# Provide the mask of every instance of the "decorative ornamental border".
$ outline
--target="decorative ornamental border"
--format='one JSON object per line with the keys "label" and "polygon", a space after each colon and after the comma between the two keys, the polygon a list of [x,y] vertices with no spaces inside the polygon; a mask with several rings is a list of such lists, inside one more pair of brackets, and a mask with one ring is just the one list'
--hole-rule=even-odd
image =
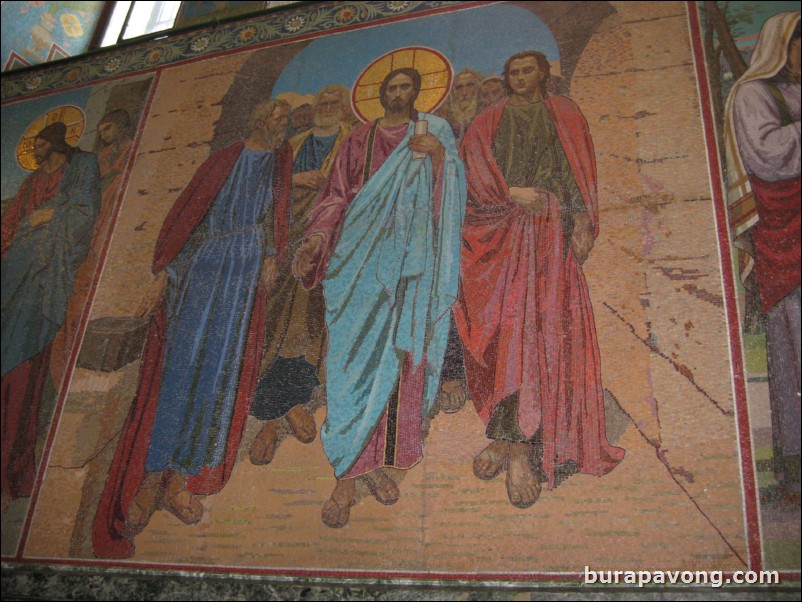
{"label": "decorative ornamental border", "polygon": [[252,16],[230,23],[213,25],[163,38],[76,57],[21,72],[3,73],[0,85],[0,101],[5,102],[64,88],[88,84],[108,78],[159,68],[224,52],[273,44],[377,22],[385,19],[409,16],[433,10],[467,3],[454,1],[397,1],[329,2],[291,8],[258,16]]}

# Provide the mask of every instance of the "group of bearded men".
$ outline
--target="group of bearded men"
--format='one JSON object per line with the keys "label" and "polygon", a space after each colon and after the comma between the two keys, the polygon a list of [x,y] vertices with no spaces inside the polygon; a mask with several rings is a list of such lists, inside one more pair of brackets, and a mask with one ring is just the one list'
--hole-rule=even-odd
{"label": "group of bearded men", "polygon": [[209,157],[172,207],[157,241],[152,271],[166,273],[165,291],[153,317],[141,365],[139,389],[122,433],[94,525],[94,550],[101,558],[133,555],[133,539],[160,508],[189,524],[200,522],[204,512],[198,496],[218,492],[230,476],[248,416],[262,421],[248,454],[253,465],[269,464],[285,431],[307,444],[318,435],[313,415],[305,407],[324,381],[327,415],[319,431],[337,482],[322,510],[323,523],[334,528],[347,526],[358,481],[382,504],[395,504],[400,494],[393,470],[413,468],[423,457],[423,422],[438,407],[455,412],[469,395],[491,441],[473,460],[474,475],[489,480],[505,471],[508,500],[520,509],[534,505],[546,480],[551,487],[564,471],[601,475],[614,468],[625,453],[606,441],[599,357],[593,315],[582,267],[598,234],[595,158],[587,122],[571,99],[547,93],[550,65],[542,53],[527,50],[508,59],[502,77],[484,79],[471,70],[457,73],[447,107],[437,115],[414,110],[422,79],[414,68],[395,69],[385,77],[379,93],[384,116],[354,127],[346,87],[328,85],[315,96],[313,127],[286,140],[292,107],[281,99],[262,102],[252,113],[246,139]]}

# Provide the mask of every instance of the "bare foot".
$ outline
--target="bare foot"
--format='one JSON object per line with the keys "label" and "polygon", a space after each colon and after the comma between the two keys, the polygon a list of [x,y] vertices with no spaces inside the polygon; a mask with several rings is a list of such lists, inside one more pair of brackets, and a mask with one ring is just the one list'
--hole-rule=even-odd
{"label": "bare foot", "polygon": [[165,490],[163,497],[159,503],[159,507],[165,509],[186,524],[195,524],[199,522],[203,515],[203,507],[197,497],[189,492],[187,488],[187,479],[186,475],[173,471],[166,477]]}
{"label": "bare foot", "polygon": [[390,505],[395,504],[398,500],[400,495],[400,491],[396,482],[383,472],[382,469],[377,469],[360,477],[376,500],[385,505]]}
{"label": "bare foot", "polygon": [[254,440],[249,451],[249,457],[252,464],[257,465],[262,465],[269,464],[273,459],[275,455],[277,443],[277,420],[271,420],[265,422],[260,431]]}
{"label": "bare foot", "polygon": [[124,530],[126,536],[131,537],[137,535],[146,527],[159,504],[163,495],[163,489],[162,484],[163,472],[147,473],[127,511]]}
{"label": "bare foot", "polygon": [[511,442],[502,440],[497,440],[492,442],[475,457],[473,463],[473,471],[476,477],[483,480],[490,480],[496,477],[503,469],[509,455]]}
{"label": "bare foot", "polygon": [[445,381],[441,384],[440,393],[440,405],[442,410],[446,413],[454,413],[460,410],[466,402],[467,396],[465,386],[460,380]]}
{"label": "bare foot", "polygon": [[285,417],[293,433],[297,439],[303,443],[309,443],[315,439],[317,432],[315,421],[313,416],[306,411],[302,406],[299,405],[292,408]]}
{"label": "bare foot", "polygon": [[510,502],[518,508],[528,508],[536,502],[539,496],[541,487],[532,469],[530,461],[530,443],[510,443],[510,449],[508,466],[505,484]]}
{"label": "bare foot", "polygon": [[355,486],[354,479],[343,479],[337,481],[336,485],[330,497],[323,506],[322,513],[322,519],[325,524],[332,528],[341,528],[347,525],[350,517],[350,508],[355,504]]}

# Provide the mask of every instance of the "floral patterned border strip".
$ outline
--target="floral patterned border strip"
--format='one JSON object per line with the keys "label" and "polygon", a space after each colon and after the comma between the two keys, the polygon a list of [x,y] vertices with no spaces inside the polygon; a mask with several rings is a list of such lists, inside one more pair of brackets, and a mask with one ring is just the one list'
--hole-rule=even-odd
{"label": "floral patterned border strip", "polygon": [[390,17],[405,16],[462,3],[455,1],[399,1],[346,2],[327,2],[249,18],[236,22],[176,35],[162,41],[156,40],[71,60],[66,64],[47,66],[28,72],[3,74],[0,86],[0,100],[7,101],[58,89],[95,82],[103,79],[166,66],[229,50],[256,47],[270,43],[289,41],[297,37],[332,31],[346,27],[365,24]]}

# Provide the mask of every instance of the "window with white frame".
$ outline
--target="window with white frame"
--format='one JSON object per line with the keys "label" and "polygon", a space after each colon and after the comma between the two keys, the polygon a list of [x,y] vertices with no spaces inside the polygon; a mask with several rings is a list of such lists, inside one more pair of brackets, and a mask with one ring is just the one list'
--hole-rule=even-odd
{"label": "window with white frame", "polygon": [[111,46],[122,41],[172,28],[181,5],[181,1],[122,1],[116,2],[100,47]]}
{"label": "window with white frame", "polygon": [[[114,7],[109,18],[102,38],[99,45],[103,47],[111,46],[130,39],[171,29],[175,26],[182,5],[181,1],[119,1],[113,3]],[[266,1],[259,3],[243,3],[261,5],[260,8],[273,8],[300,3],[296,1]],[[212,21],[212,17],[207,20]]]}

